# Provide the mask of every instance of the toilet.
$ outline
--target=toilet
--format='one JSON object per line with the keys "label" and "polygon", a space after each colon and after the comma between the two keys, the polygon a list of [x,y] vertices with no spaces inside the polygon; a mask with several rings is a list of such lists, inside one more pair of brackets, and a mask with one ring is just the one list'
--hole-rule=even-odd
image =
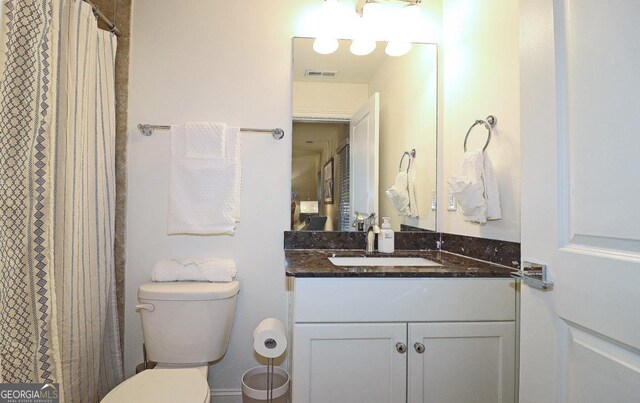
{"label": "toilet", "polygon": [[233,321],[239,284],[236,280],[228,283],[190,282],[156,282],[143,284],[138,291],[139,304],[135,307],[141,315],[144,342],[149,360],[159,363],[154,369],[146,370],[126,380],[111,391],[101,402],[106,403],[121,403],[125,402],[152,403],[206,403],[210,402],[210,391],[207,379],[209,363],[223,357],[227,349]]}

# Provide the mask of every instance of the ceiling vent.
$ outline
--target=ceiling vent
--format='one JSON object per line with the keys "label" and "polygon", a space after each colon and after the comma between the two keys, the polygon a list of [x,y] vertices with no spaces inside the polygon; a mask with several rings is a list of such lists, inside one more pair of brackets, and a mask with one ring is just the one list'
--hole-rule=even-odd
{"label": "ceiling vent", "polygon": [[314,78],[334,78],[338,75],[338,71],[334,71],[312,70],[305,70],[305,77]]}

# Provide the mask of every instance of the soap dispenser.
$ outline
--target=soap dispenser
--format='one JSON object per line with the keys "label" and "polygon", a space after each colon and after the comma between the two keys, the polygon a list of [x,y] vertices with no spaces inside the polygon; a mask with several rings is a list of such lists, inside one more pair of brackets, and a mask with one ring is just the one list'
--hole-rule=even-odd
{"label": "soap dispenser", "polygon": [[389,217],[383,217],[383,221],[378,239],[378,250],[383,253],[394,253],[394,232],[391,228],[390,219]]}

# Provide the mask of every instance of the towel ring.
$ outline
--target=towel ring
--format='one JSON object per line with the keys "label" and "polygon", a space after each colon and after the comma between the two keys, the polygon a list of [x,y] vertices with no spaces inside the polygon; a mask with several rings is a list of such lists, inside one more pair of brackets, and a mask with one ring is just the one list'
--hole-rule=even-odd
{"label": "towel ring", "polygon": [[412,148],[411,152],[407,151],[404,151],[404,152],[399,165],[399,172],[402,171],[402,166],[405,156],[407,156],[407,155],[411,157],[408,164],[407,171],[408,172],[410,168],[412,158],[415,158],[416,156],[416,150]]}
{"label": "towel ring", "polygon": [[479,124],[483,124],[488,131],[487,140],[482,150],[485,151],[489,144],[491,139],[492,129],[497,124],[497,118],[493,115],[489,115],[485,120],[477,119],[471,126],[466,134],[464,142],[464,151],[467,152],[467,142],[469,135],[474,127]]}

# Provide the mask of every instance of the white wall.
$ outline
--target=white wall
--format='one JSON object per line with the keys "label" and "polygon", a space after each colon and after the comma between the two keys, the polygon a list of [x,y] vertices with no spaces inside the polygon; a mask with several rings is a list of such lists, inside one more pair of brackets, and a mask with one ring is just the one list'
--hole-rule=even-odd
{"label": "white wall", "polygon": [[[283,231],[288,230],[290,218],[291,150],[291,39],[297,32],[296,21],[306,10],[318,6],[317,1],[287,0],[275,4],[257,0],[237,1],[192,0],[185,2],[165,0],[136,0],[133,4],[129,125],[129,155],[125,329],[125,369],[128,376],[132,375],[135,365],[142,360],[142,334],[138,316],[134,310],[137,288],[149,279],[152,266],[158,259],[183,256],[212,256],[234,258],[237,263],[241,287],[229,350],[223,360],[212,368],[210,383],[215,390],[239,389],[242,372],[258,364],[252,346],[252,330],[265,316],[287,320],[287,301],[283,263]],[[277,142],[269,134],[243,134],[241,221],[235,236],[166,236],[167,192],[169,160],[169,132],[159,131],[152,137],[142,137],[134,127],[139,123],[168,124],[202,120],[221,121],[244,127],[271,128],[280,127],[285,130],[285,138]]]}
{"label": "white wall", "polygon": [[[443,69],[443,100],[442,127],[441,169],[438,215],[439,231],[511,241],[520,241],[520,218],[519,95],[519,11],[518,0],[443,0]],[[472,123],[479,118],[484,118],[490,114],[496,115],[498,122],[487,151],[493,164],[499,184],[503,218],[482,226],[463,221],[459,213],[446,211],[447,195],[446,178],[457,174],[462,160],[464,136]],[[486,139],[486,130],[476,127],[470,136],[468,148],[472,150],[482,147]]]}

